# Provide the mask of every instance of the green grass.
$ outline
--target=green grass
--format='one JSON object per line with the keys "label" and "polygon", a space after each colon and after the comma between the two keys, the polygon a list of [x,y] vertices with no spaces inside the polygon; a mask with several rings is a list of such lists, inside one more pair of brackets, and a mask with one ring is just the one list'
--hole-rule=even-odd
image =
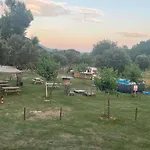
{"label": "green grass", "polygon": [[[44,85],[39,84],[35,85],[31,84],[31,79],[34,75],[25,74],[24,82],[24,86],[20,95],[11,94],[4,98],[4,104],[0,104],[0,149],[7,150],[56,150],[143,150],[150,150],[150,119],[149,115],[150,105],[150,97],[145,95],[139,95],[135,99],[131,95],[121,94],[117,97],[114,95],[110,96],[111,104],[111,116],[117,119],[113,120],[102,120],[101,117],[103,115],[104,107],[104,100],[108,98],[101,92],[97,92],[96,97],[86,97],[81,95],[69,96],[65,96],[62,88],[54,91],[50,101],[45,102]],[[85,89],[91,86],[91,81],[87,80],[79,80],[72,80],[73,88],[81,88]],[[27,110],[27,120],[23,121],[23,109],[25,106]],[[59,108],[63,107],[63,115],[62,120],[59,120]],[[138,109],[138,120],[134,121],[135,110],[136,106]],[[29,111],[36,111],[42,111],[42,113],[37,114],[33,114]]]}

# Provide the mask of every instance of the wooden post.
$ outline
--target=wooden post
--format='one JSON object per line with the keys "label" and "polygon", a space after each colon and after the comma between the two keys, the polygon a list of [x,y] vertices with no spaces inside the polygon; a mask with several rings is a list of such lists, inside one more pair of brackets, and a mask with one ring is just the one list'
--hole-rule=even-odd
{"label": "wooden post", "polygon": [[26,120],[26,108],[24,108],[24,120]]}
{"label": "wooden post", "polygon": [[137,119],[138,108],[136,108],[135,113],[135,122]]}
{"label": "wooden post", "polygon": [[110,117],[110,100],[108,96],[108,120]]}
{"label": "wooden post", "polygon": [[104,116],[106,116],[106,97],[104,100]]}
{"label": "wooden post", "polygon": [[46,93],[46,98],[48,96],[47,85],[47,81],[45,85],[46,91],[45,90]]}
{"label": "wooden post", "polygon": [[62,118],[62,106],[60,109],[60,121]]}

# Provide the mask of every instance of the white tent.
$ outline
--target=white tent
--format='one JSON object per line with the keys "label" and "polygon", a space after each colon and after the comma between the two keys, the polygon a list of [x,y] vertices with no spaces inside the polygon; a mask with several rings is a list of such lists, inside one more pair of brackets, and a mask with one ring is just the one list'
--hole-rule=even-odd
{"label": "white tent", "polygon": [[0,73],[12,74],[16,74],[21,73],[23,72],[21,71],[16,68],[12,66],[0,66]]}

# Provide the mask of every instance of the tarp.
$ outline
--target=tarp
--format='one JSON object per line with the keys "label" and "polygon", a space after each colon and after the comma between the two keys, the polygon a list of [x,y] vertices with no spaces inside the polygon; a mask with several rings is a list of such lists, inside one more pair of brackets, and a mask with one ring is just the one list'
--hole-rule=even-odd
{"label": "tarp", "polygon": [[21,71],[16,68],[12,66],[0,66],[0,73],[13,74],[22,73],[22,71]]}

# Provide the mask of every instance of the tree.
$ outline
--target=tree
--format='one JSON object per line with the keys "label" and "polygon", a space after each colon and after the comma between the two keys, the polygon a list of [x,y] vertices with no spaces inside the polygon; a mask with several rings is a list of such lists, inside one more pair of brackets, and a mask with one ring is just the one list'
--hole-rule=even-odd
{"label": "tree", "polygon": [[135,63],[138,64],[141,70],[145,70],[149,67],[150,63],[149,57],[144,54],[140,55],[138,55],[135,60]]}
{"label": "tree", "polygon": [[70,66],[72,64],[79,63],[80,57],[80,52],[77,51],[73,49],[68,49],[68,50],[64,52],[64,54],[67,58],[69,63],[70,63]]}
{"label": "tree", "polygon": [[38,37],[34,36],[36,37],[32,37],[31,40],[32,44],[34,45],[38,45],[39,44],[39,40]]}
{"label": "tree", "polygon": [[45,56],[41,56],[38,61],[37,67],[37,71],[39,75],[40,75],[46,79],[48,81],[56,79],[57,75],[58,65],[52,58],[53,57],[47,56],[43,55]]}
{"label": "tree", "polygon": [[93,60],[92,61],[92,57],[87,53],[83,53],[80,57],[80,63],[85,63],[91,65]]}
{"label": "tree", "polygon": [[118,86],[117,82],[117,78],[118,72],[113,70],[112,68],[105,68],[101,71],[100,76],[102,77],[98,78],[95,78],[95,83],[97,87],[101,90],[109,93],[110,92],[115,90],[116,92],[117,88],[117,84]]}
{"label": "tree", "polygon": [[61,54],[60,55],[57,51],[57,53],[53,53],[53,57],[56,62],[60,63],[61,66],[63,66],[67,64],[68,62],[68,61],[67,57]]}
{"label": "tree", "polygon": [[116,43],[109,40],[105,40],[101,41],[94,45],[93,50],[91,53],[92,56],[102,55],[105,51],[110,49],[118,47],[117,46],[117,44]]}
{"label": "tree", "polygon": [[139,55],[143,54],[148,55],[150,55],[150,40],[146,40],[148,41],[142,41],[138,44],[133,46],[131,50],[130,51],[130,55],[131,55],[133,60],[135,60],[135,58]]}
{"label": "tree", "polygon": [[125,67],[125,65],[129,64],[130,62],[131,64],[131,59],[129,55],[128,55],[124,49],[118,48],[113,48],[115,49],[108,50],[105,52],[104,53],[102,58],[104,62],[104,65],[109,68],[113,68],[114,70],[118,70],[119,73],[122,73],[124,71]]}
{"label": "tree", "polygon": [[77,71],[81,72],[85,72],[87,70],[88,66],[88,64],[84,63],[80,63],[82,64],[77,65]]}
{"label": "tree", "polygon": [[32,67],[36,65],[38,56],[39,56],[39,53],[37,49],[37,46],[32,44],[32,41],[22,36],[18,35],[12,35],[8,40],[7,42],[8,46],[12,49],[9,52],[8,58],[9,58],[7,63],[8,65],[12,65],[18,67],[19,69],[23,69],[27,68],[30,69],[32,68],[28,68],[32,63]]}
{"label": "tree", "polygon": [[138,82],[139,80],[142,76],[142,72],[137,64],[131,64],[126,66],[123,74],[125,78],[131,80],[133,82],[139,83]]}
{"label": "tree", "polygon": [[0,65],[7,65],[7,64],[9,60],[9,54],[11,50],[12,50],[10,46],[8,46],[8,44],[6,40],[0,40]]}
{"label": "tree", "polygon": [[33,16],[30,10],[27,10],[26,6],[25,5],[22,1],[14,0],[6,0],[5,3],[8,9],[9,10],[5,10],[5,13],[1,16],[0,21],[0,27],[1,37],[4,39],[10,38],[13,34],[24,35],[26,30],[30,25],[30,24],[33,20]]}

